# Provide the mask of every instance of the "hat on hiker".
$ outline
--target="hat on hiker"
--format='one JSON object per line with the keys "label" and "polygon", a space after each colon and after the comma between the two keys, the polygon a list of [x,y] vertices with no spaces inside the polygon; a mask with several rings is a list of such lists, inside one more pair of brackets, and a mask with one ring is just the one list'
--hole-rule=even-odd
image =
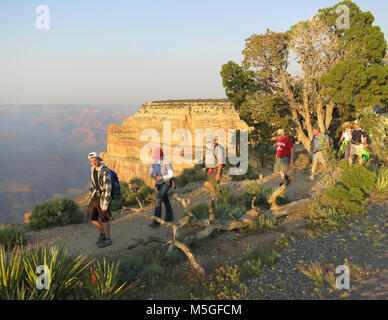
{"label": "hat on hiker", "polygon": [[207,135],[206,138],[206,143],[209,143],[214,141],[214,137],[211,135]]}
{"label": "hat on hiker", "polygon": [[342,127],[345,128],[352,126],[351,125],[349,121],[347,121],[343,123]]}
{"label": "hat on hiker", "polygon": [[163,153],[162,149],[158,148],[156,148],[155,150],[154,148],[152,159],[155,160],[159,160],[162,155],[163,157]]}
{"label": "hat on hiker", "polygon": [[102,160],[98,152],[92,152],[88,154],[88,159],[94,158],[98,158],[98,159]]}
{"label": "hat on hiker", "polygon": [[320,129],[318,125],[314,125],[312,129],[313,130],[321,131],[320,130]]}
{"label": "hat on hiker", "polygon": [[284,135],[285,133],[284,129],[278,129],[277,132],[278,135]]}

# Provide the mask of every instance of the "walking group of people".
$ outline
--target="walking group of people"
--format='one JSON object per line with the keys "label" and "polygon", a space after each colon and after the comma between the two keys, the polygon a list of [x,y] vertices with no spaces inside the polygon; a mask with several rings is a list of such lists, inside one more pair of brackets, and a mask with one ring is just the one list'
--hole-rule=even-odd
{"label": "walking group of people", "polygon": [[[351,166],[355,155],[357,155],[359,165],[360,164],[364,164],[369,158],[368,145],[369,141],[369,137],[366,132],[362,129],[358,120],[357,120],[352,123],[346,121],[343,125],[343,131],[338,145],[346,160]],[[276,151],[276,157],[275,161],[274,172],[280,175],[281,181],[280,185],[284,184],[289,185],[290,181],[290,177],[286,174],[289,169],[294,167],[294,148],[291,139],[285,135],[285,130],[283,129],[277,130]],[[318,126],[314,126],[312,130],[313,136],[310,147],[310,151],[312,158],[312,163],[311,174],[309,178],[310,181],[314,181],[318,162],[326,169],[326,156],[327,154],[326,147],[330,147],[332,140],[326,133],[322,132]]]}
{"label": "walking group of people", "polygon": [[[89,195],[90,199],[88,210],[88,218],[100,233],[96,243],[101,248],[112,245],[112,241],[110,237],[110,225],[109,221],[113,219],[110,208],[112,200],[112,191],[114,187],[114,182],[111,174],[112,170],[106,167],[98,152],[91,152],[88,156],[91,165]],[[169,222],[174,220],[173,210],[169,199],[168,192],[174,183],[174,171],[171,162],[165,157],[162,148],[157,148],[153,150],[152,158],[153,162],[148,174],[155,182],[155,187],[157,191],[154,213],[155,217],[161,219],[162,213],[162,203],[164,204],[166,211],[164,220]],[[225,155],[225,149],[217,143],[217,139],[211,136],[206,136],[206,154],[205,163],[206,179],[204,186],[211,191],[211,195],[213,202],[215,199],[216,189],[221,179],[222,172],[226,160]],[[149,226],[153,228],[159,227],[160,223],[154,220]]]}
{"label": "walking group of people", "polygon": [[[90,221],[101,232],[96,243],[99,247],[105,247],[112,244],[110,236],[110,221],[112,217],[110,207],[112,200],[113,184],[111,170],[104,165],[100,156],[97,152],[91,152],[88,157],[91,164],[89,197],[88,216]],[[164,220],[168,222],[175,220],[168,193],[174,182],[174,171],[170,160],[165,157],[162,149],[155,148],[152,156],[153,162],[148,174],[154,180],[157,191],[154,216],[161,219],[162,213],[162,203],[164,204],[166,211]],[[353,123],[347,122],[343,124],[343,131],[338,145],[346,160],[351,165],[356,154],[359,163],[363,164],[368,153],[367,146],[369,137],[361,128],[358,120]],[[206,154],[205,163],[206,179],[204,186],[210,190],[212,200],[215,200],[217,186],[220,182],[223,169],[226,162],[225,150],[223,146],[219,145],[214,137],[208,136],[206,140]],[[285,133],[285,129],[278,129],[277,133],[276,148],[276,158],[274,168],[274,172],[280,175],[281,184],[289,185],[291,180],[287,173],[288,169],[294,167],[294,147],[292,141]],[[312,166],[309,180],[314,181],[318,162],[326,169],[326,147],[330,147],[332,140],[326,133],[322,132],[318,126],[314,126],[312,131],[313,137],[311,144]],[[149,226],[153,228],[159,227],[160,223],[154,220]]]}

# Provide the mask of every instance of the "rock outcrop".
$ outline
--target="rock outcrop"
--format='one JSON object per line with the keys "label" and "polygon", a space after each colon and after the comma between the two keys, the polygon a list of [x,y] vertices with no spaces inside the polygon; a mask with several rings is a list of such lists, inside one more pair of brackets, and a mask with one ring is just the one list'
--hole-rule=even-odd
{"label": "rock outcrop", "polygon": [[[168,146],[172,150],[179,145],[182,145],[182,139],[179,141],[174,140],[174,132],[178,129],[186,129],[186,132],[191,132],[193,145],[195,140],[195,131],[200,129],[204,130],[209,129],[211,130],[224,129],[227,135],[229,129],[239,130],[248,128],[247,124],[240,119],[232,104],[226,100],[188,100],[184,101],[165,101],[145,103],[136,114],[126,119],[121,125],[113,124],[108,127],[107,140],[107,151],[100,154],[106,165],[116,171],[120,180],[127,181],[135,177],[139,177],[145,180],[149,185],[153,185],[153,181],[148,176],[150,163],[145,163],[141,160],[141,151],[144,146],[150,142],[151,138],[146,141],[141,141],[140,137],[142,132],[147,129],[152,130],[158,134],[160,138],[161,147]],[[190,167],[194,165],[194,160],[191,164],[183,163],[174,163],[174,160],[169,157],[177,174],[184,168]],[[170,134],[171,140],[165,139],[166,135]]]}

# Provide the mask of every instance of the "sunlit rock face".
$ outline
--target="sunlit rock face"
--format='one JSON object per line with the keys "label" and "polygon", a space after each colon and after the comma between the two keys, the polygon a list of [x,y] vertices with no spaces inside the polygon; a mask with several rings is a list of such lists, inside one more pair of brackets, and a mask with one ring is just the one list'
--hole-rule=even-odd
{"label": "sunlit rock face", "polygon": [[[150,185],[154,184],[153,180],[149,178],[148,173],[151,163],[151,151],[148,147],[152,141],[163,149],[167,157],[172,162],[176,175],[182,170],[195,164],[195,140],[201,140],[203,147],[207,128],[214,132],[218,129],[222,129],[226,136],[226,144],[228,140],[228,130],[235,130],[248,129],[247,124],[240,119],[232,104],[225,100],[202,100],[195,101],[189,100],[187,101],[166,101],[145,103],[136,114],[126,119],[121,125],[115,124],[109,125],[107,135],[107,151],[101,153],[104,163],[117,172],[120,180],[127,181],[136,177],[142,178]],[[199,139],[201,130],[205,137]],[[182,156],[187,160],[180,160]],[[178,153],[181,157],[177,157]]]}

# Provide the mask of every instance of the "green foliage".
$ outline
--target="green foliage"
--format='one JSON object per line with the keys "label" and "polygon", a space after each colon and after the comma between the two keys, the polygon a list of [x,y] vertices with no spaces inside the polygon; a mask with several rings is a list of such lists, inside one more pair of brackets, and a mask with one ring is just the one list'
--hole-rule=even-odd
{"label": "green foliage", "polygon": [[322,92],[335,103],[340,105],[351,106],[355,111],[370,106],[375,106],[381,103],[384,104],[388,102],[388,88],[387,84],[388,78],[388,66],[383,66],[378,64],[374,64],[366,66],[361,60],[345,60],[336,64],[328,73],[323,75],[320,80],[320,84],[323,88]]}
{"label": "green foliage", "polygon": [[0,228],[0,246],[4,246],[6,250],[12,249],[12,248],[16,246],[20,246],[24,245],[25,241],[25,235],[24,231],[20,227],[13,225],[1,225]]}
{"label": "green foliage", "polygon": [[248,231],[249,230],[261,233],[269,231],[274,229],[277,224],[277,220],[275,217],[271,218],[269,218],[263,215],[259,215],[248,227]]}
{"label": "green foliage", "polygon": [[29,226],[32,230],[36,230],[54,226],[59,226],[63,225],[80,223],[84,220],[84,216],[79,209],[79,205],[72,200],[68,199],[60,199],[58,200],[49,200],[41,204],[36,205],[33,209],[29,221]]}
{"label": "green foliage", "polygon": [[152,263],[143,267],[142,271],[140,273],[140,280],[141,284],[145,286],[146,288],[150,290],[155,289],[162,279],[164,274],[164,269],[162,266],[155,262]]}
{"label": "green foliage", "polygon": [[259,259],[262,266],[270,267],[271,266],[277,262],[279,258],[279,254],[272,248],[268,246],[260,249],[255,247],[249,246],[247,246],[243,255],[242,260],[243,262],[248,261],[257,260]]}
{"label": "green foliage", "polygon": [[184,259],[184,255],[181,250],[172,245],[170,245],[165,255],[165,264],[168,265],[175,265],[182,261]]}
{"label": "green foliage", "polygon": [[383,196],[388,194],[388,167],[381,167],[377,172],[377,176],[376,180],[375,187],[376,190],[379,195]]}
{"label": "green foliage", "polygon": [[194,204],[193,204],[190,210],[194,215],[200,219],[207,219],[209,216],[209,212],[207,203],[203,202],[198,202]]}
{"label": "green foliage", "polygon": [[[373,26],[374,18],[371,12],[362,12],[358,6],[354,2],[347,0],[335,4],[333,7],[324,8],[319,10],[320,16],[334,31],[340,38],[343,50],[346,50],[346,59],[360,59],[365,63],[377,63],[381,62],[385,55],[387,48],[387,44],[384,35],[379,26]],[[339,5],[346,5],[349,9],[349,28],[337,28],[337,20],[339,16],[335,11]]]}
{"label": "green foliage", "polygon": [[257,145],[266,145],[273,144],[273,134],[277,129],[282,128],[286,130],[286,134],[292,137],[294,134],[291,129],[292,125],[291,117],[289,112],[285,107],[285,102],[281,95],[265,94],[260,92],[256,92],[247,95],[240,108],[239,113],[241,117],[249,126],[254,128],[249,135],[250,141]]}
{"label": "green foliage", "polygon": [[356,217],[365,214],[365,206],[370,200],[369,195],[375,186],[376,177],[376,173],[367,169],[361,165],[357,164],[349,167],[345,160],[341,160],[339,164],[343,172],[337,184],[331,186],[322,194],[314,199],[311,205],[311,215],[308,219],[306,229],[302,232],[310,238],[323,235],[324,231],[341,231],[348,228],[348,222],[351,217]]}
{"label": "green foliage", "polygon": [[365,204],[370,200],[367,197],[373,189],[376,177],[375,172],[370,171],[358,163],[350,167],[344,160],[340,162],[340,167],[344,172],[340,177],[340,181],[337,185],[332,185],[325,193],[329,200],[331,205],[340,213],[347,214],[361,214],[364,212]]}
{"label": "green foliage", "polygon": [[[66,298],[73,292],[75,288],[79,287],[80,282],[80,278],[82,274],[90,264],[85,255],[77,255],[69,254],[67,249],[59,247],[50,247],[43,245],[38,245],[38,246],[26,248],[21,252],[24,266],[26,287],[29,289],[33,299],[43,300],[62,299]],[[38,276],[36,273],[37,267],[41,265],[46,265],[50,271],[50,286],[48,290],[35,290],[36,282]]]}
{"label": "green foliage", "polygon": [[139,279],[139,274],[143,267],[144,263],[142,257],[141,257],[130,253],[126,255],[121,257],[120,260],[118,274],[118,279],[119,283],[132,283]]}
{"label": "green foliage", "polygon": [[234,206],[229,203],[221,203],[215,206],[215,215],[217,219],[226,220],[230,220],[232,215],[233,219],[238,219],[246,213],[246,211],[245,207],[241,206]]}
{"label": "green foliage", "polygon": [[23,275],[24,269],[23,262],[20,256],[18,249],[16,248],[10,252],[6,252],[4,247],[0,245],[0,300],[23,300],[28,299],[27,291],[24,286],[23,279]]}
{"label": "green foliage", "polygon": [[[247,186],[244,190],[241,196],[242,202],[246,207],[251,207],[251,204],[254,197],[256,197],[255,204],[262,205],[265,207],[269,207],[268,200],[272,194],[277,188],[275,187],[262,187],[258,180],[254,181],[249,181]],[[277,198],[277,203],[280,205],[288,203],[288,196],[284,193]]]}
{"label": "green foliage", "polygon": [[[65,299],[75,294],[75,290],[80,289],[80,278],[90,263],[86,261],[86,256],[80,255],[69,255],[67,250],[62,248],[39,245],[38,246],[26,248],[16,247],[10,252],[5,251],[4,247],[0,247],[0,299],[13,299],[22,300],[29,299],[42,300]],[[37,289],[36,284],[38,276],[36,272],[38,266],[46,265],[50,272],[49,289]]]}
{"label": "green foliage", "polygon": [[218,184],[215,189],[216,189],[216,206],[222,204],[227,204],[236,205],[238,201],[238,199],[232,195],[231,191],[230,190],[226,185],[222,185]]}
{"label": "green foliage", "polygon": [[232,61],[230,61],[223,65],[220,73],[223,81],[222,80],[226,93],[226,94],[237,110],[239,109],[247,94],[255,92],[258,90],[258,86],[255,81],[253,71],[244,68],[237,64]]}
{"label": "green foliage", "polygon": [[[271,31],[261,34],[254,34],[246,39],[241,66],[233,62],[229,62],[223,66],[222,78],[226,93],[234,103],[242,119],[254,128],[250,135],[250,140],[262,144],[271,142],[271,135],[279,128],[285,128],[289,136],[295,135],[309,152],[310,147],[311,123],[317,122],[322,131],[328,131],[330,125],[342,122],[344,118],[364,107],[379,104],[386,105],[388,100],[388,67],[383,65],[382,60],[387,52],[387,44],[380,27],[372,25],[375,17],[369,12],[362,12],[354,2],[346,0],[331,7],[321,9],[314,18],[296,23],[288,31],[281,33]],[[345,5],[349,8],[350,20],[349,28],[336,28],[340,14],[335,11],[340,5]],[[304,74],[296,76],[288,72],[290,58],[297,62]],[[308,107],[308,119],[304,113]]]}
{"label": "green foliage", "polygon": [[125,182],[121,183],[121,190],[123,201],[125,206],[137,205],[136,195],[142,204],[142,205],[146,205],[154,201],[157,193],[155,189],[148,186],[143,180],[138,178],[134,178],[129,181],[129,184]]}
{"label": "green foliage", "polygon": [[191,168],[187,168],[183,169],[182,173],[176,177],[176,185],[179,187],[183,187],[190,183],[200,181],[205,181],[206,176],[204,171],[203,169],[203,165],[197,164],[196,164]]}
{"label": "green foliage", "polygon": [[[11,252],[6,252],[4,247],[0,247],[0,299],[34,300],[81,299],[115,299],[120,297],[123,293],[131,288],[134,284],[130,286],[126,286],[126,282],[118,287],[118,263],[108,262],[104,259],[102,264],[97,260],[92,260],[88,261],[86,255],[69,254],[67,249],[59,247],[50,247],[43,245],[37,245],[37,246],[24,248],[20,247],[15,247]],[[37,274],[37,267],[42,265],[47,266],[49,273],[49,285],[48,289],[38,289],[36,285],[39,274]]]}
{"label": "green foliage", "polygon": [[98,300],[108,300],[117,299],[121,297],[125,292],[135,285],[126,286],[126,282],[118,286],[119,262],[107,262],[104,258],[101,264],[99,260],[95,260],[90,270],[90,274],[85,277],[85,284],[89,295],[91,299]]}
{"label": "green foliage", "polygon": [[209,279],[203,280],[199,280],[196,286],[192,288],[190,294],[190,298],[195,300],[199,299],[204,300],[238,300],[247,299],[249,292],[248,288],[241,280],[241,272],[239,269],[238,264],[234,266],[228,266],[222,267],[216,270],[215,274],[211,275]]}

